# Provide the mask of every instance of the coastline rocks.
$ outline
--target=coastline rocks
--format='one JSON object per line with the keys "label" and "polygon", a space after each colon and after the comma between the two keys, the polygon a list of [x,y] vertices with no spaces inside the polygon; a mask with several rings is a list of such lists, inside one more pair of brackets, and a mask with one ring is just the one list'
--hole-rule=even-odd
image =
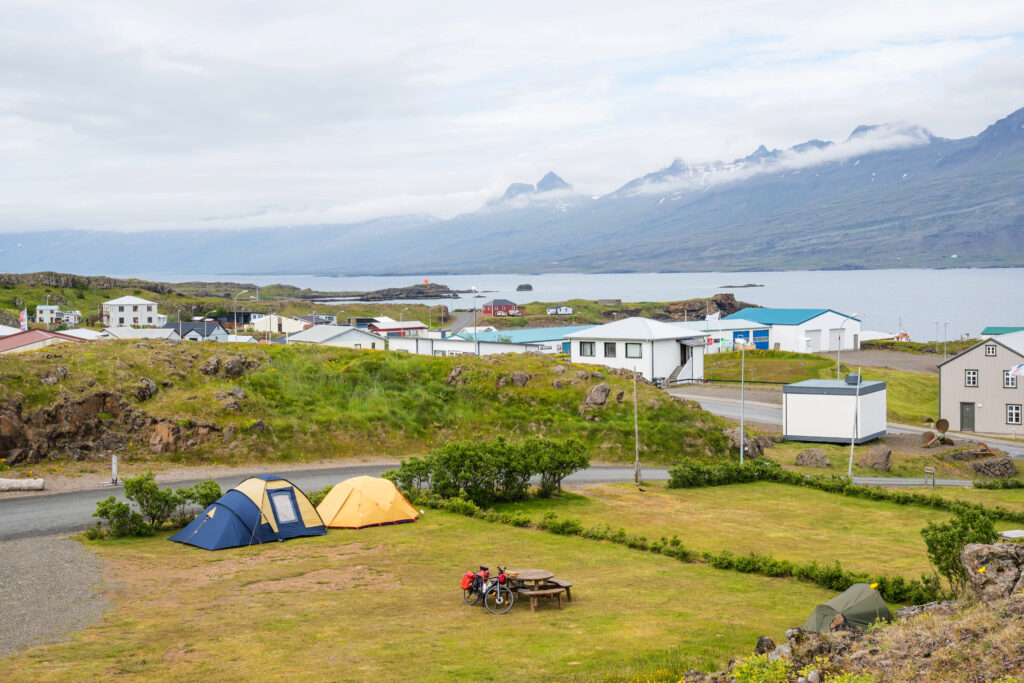
{"label": "coastline rocks", "polygon": [[870,450],[867,454],[858,459],[855,463],[859,466],[887,472],[891,469],[891,455],[892,451],[883,447]]}
{"label": "coastline rocks", "polygon": [[1003,599],[1024,591],[1024,545],[1013,543],[999,544],[967,544],[961,552],[961,562],[965,570],[970,588],[977,599],[987,601]]}
{"label": "coastline rocks", "polygon": [[799,453],[796,457],[795,464],[798,466],[818,467],[825,468],[831,467],[831,462],[822,449],[818,448],[809,448]]}
{"label": "coastline rocks", "polygon": [[1012,458],[1007,455],[1003,455],[992,458],[988,458],[981,460],[972,461],[970,464],[972,469],[983,476],[997,478],[1009,478],[1016,475],[1017,470]]}

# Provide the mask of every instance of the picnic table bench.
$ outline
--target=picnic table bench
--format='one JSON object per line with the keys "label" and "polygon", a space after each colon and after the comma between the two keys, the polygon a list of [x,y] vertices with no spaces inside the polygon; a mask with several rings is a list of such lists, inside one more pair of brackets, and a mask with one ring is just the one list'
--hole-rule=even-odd
{"label": "picnic table bench", "polygon": [[570,591],[572,584],[565,580],[555,578],[553,574],[545,570],[530,569],[508,570],[506,571],[519,595],[530,598],[531,611],[535,611],[539,597],[553,597],[557,599],[559,609],[562,609],[561,597],[564,592],[568,601],[572,601]]}
{"label": "picnic table bench", "polygon": [[559,609],[562,609],[561,597],[566,589],[559,587],[547,588],[535,589],[519,588],[518,593],[522,596],[528,596],[530,599],[531,612],[536,612],[537,601],[539,597],[548,596],[557,598]]}

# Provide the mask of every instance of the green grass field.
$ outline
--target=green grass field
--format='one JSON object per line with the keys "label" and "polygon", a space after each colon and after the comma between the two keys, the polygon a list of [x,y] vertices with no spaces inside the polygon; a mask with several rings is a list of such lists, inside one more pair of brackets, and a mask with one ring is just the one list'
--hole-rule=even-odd
{"label": "green grass field", "polygon": [[519,509],[538,520],[548,511],[579,520],[587,527],[608,525],[614,530],[622,527],[629,533],[645,535],[650,539],[677,535],[686,547],[700,552],[730,550],[739,554],[752,552],[799,561],[827,564],[838,559],[845,569],[883,574],[901,574],[910,578],[931,571],[920,531],[928,521],[943,521],[950,513],[929,508],[863,500],[800,487],[766,482],[694,489],[666,489],[663,483],[644,483],[645,494],[626,484],[589,486],[579,495],[504,505],[502,509]]}
{"label": "green grass field", "polygon": [[[56,351],[5,356],[0,366],[0,380],[8,400],[19,400],[26,411],[53,404],[62,396],[72,398],[110,391],[148,415],[180,424],[211,423],[221,428],[234,424],[241,436],[241,445],[229,450],[217,439],[173,456],[186,461],[305,460],[353,455],[406,455],[423,453],[450,439],[539,436],[580,438],[596,461],[632,459],[633,429],[632,384],[625,377],[606,372],[603,379],[589,376],[589,371],[544,356],[510,354],[497,357],[431,357],[400,353],[356,351],[329,347],[203,344],[188,342],[176,345],[122,341],[72,345]],[[725,423],[691,404],[674,400],[650,385],[640,384],[640,427],[644,435],[645,456],[664,463],[688,456],[710,456],[725,453],[726,443],[719,428]],[[259,362],[260,366],[236,381],[201,374],[197,368],[210,357],[227,358],[239,352]],[[581,414],[580,407],[588,391],[602,380],[612,389],[607,405]],[[129,394],[146,377],[161,385],[155,397],[141,404]],[[58,384],[46,385],[37,379],[58,364],[67,369],[67,378]],[[246,394],[237,412],[225,407],[225,391],[238,387]],[[148,443],[133,442],[124,455],[142,458],[151,457]],[[531,375],[523,388],[502,381],[516,371]],[[259,419],[272,429],[259,434],[250,428]],[[458,366],[465,368],[457,381],[447,382],[448,375]]]}
{"label": "green grass field", "polygon": [[[252,679],[442,681],[561,681],[590,680],[667,668],[721,669],[736,652],[748,652],[762,633],[780,640],[784,629],[801,623],[814,606],[830,598],[831,592],[797,581],[765,578],[690,564],[613,545],[513,528],[431,511],[416,524],[356,531],[334,530],[327,536],[211,553],[158,538],[86,544],[104,558],[111,573],[112,612],[67,642],[38,647],[4,660],[5,681],[78,681],[117,677],[156,681]],[[524,602],[502,617],[463,604],[458,584],[463,570],[500,565],[544,568],[573,582],[573,599],[562,611],[545,601],[534,614]]]}
{"label": "green grass field", "polygon": [[[887,416],[889,420],[911,424],[920,424],[928,417],[934,418],[938,413],[938,375],[903,371],[886,368],[862,367],[861,371],[865,380],[882,380],[887,382]],[[835,362],[830,358],[814,354],[804,354],[774,351],[750,351],[745,354],[745,366],[746,380],[750,382],[796,382],[812,379],[835,379]],[[711,355],[705,359],[705,376],[709,379],[740,380],[741,354],[736,352]],[[841,364],[842,375],[857,371],[858,367]]]}
{"label": "green grass field", "polygon": [[861,341],[861,349],[866,350],[882,350],[918,354],[930,354],[943,353],[943,349],[949,355],[954,355],[963,351],[977,343],[979,339],[968,339],[964,340],[948,340],[944,342],[901,342],[886,340]]}

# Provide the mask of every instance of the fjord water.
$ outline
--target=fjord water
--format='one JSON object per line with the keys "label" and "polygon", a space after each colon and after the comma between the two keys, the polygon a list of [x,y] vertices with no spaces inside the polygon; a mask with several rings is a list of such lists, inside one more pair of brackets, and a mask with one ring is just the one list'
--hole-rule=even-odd
{"label": "fjord water", "polygon": [[[988,325],[1024,325],[1024,269],[892,269],[888,270],[665,273],[597,273],[510,274],[347,276],[224,274],[209,275],[135,274],[129,276],[164,282],[201,281],[229,281],[250,283],[260,286],[278,283],[325,291],[365,291],[423,283],[424,278],[460,290],[475,288],[488,298],[506,298],[518,303],[610,298],[626,301],[671,301],[733,293],[739,300],[768,307],[831,308],[846,313],[858,313],[865,330],[897,332],[901,323],[914,340],[936,340],[935,320],[939,321],[938,339],[947,331],[949,339],[976,335]],[[464,293],[460,299],[415,301],[410,303],[443,304],[453,308],[469,308],[486,300]],[[764,286],[732,289],[724,285],[760,284]],[[531,284],[532,291],[516,292],[518,284]]]}

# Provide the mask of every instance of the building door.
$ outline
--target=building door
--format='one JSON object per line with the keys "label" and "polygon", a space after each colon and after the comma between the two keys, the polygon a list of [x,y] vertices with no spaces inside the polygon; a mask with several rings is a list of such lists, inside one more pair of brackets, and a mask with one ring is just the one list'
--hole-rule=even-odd
{"label": "building door", "polygon": [[842,330],[838,328],[829,330],[829,350],[832,351],[839,349],[842,343]]}
{"label": "building door", "polygon": [[960,431],[975,431],[975,403],[961,402],[960,405]]}
{"label": "building door", "polygon": [[805,330],[805,351],[809,353],[816,353],[820,351],[821,337],[821,329],[817,329],[813,330]]}

